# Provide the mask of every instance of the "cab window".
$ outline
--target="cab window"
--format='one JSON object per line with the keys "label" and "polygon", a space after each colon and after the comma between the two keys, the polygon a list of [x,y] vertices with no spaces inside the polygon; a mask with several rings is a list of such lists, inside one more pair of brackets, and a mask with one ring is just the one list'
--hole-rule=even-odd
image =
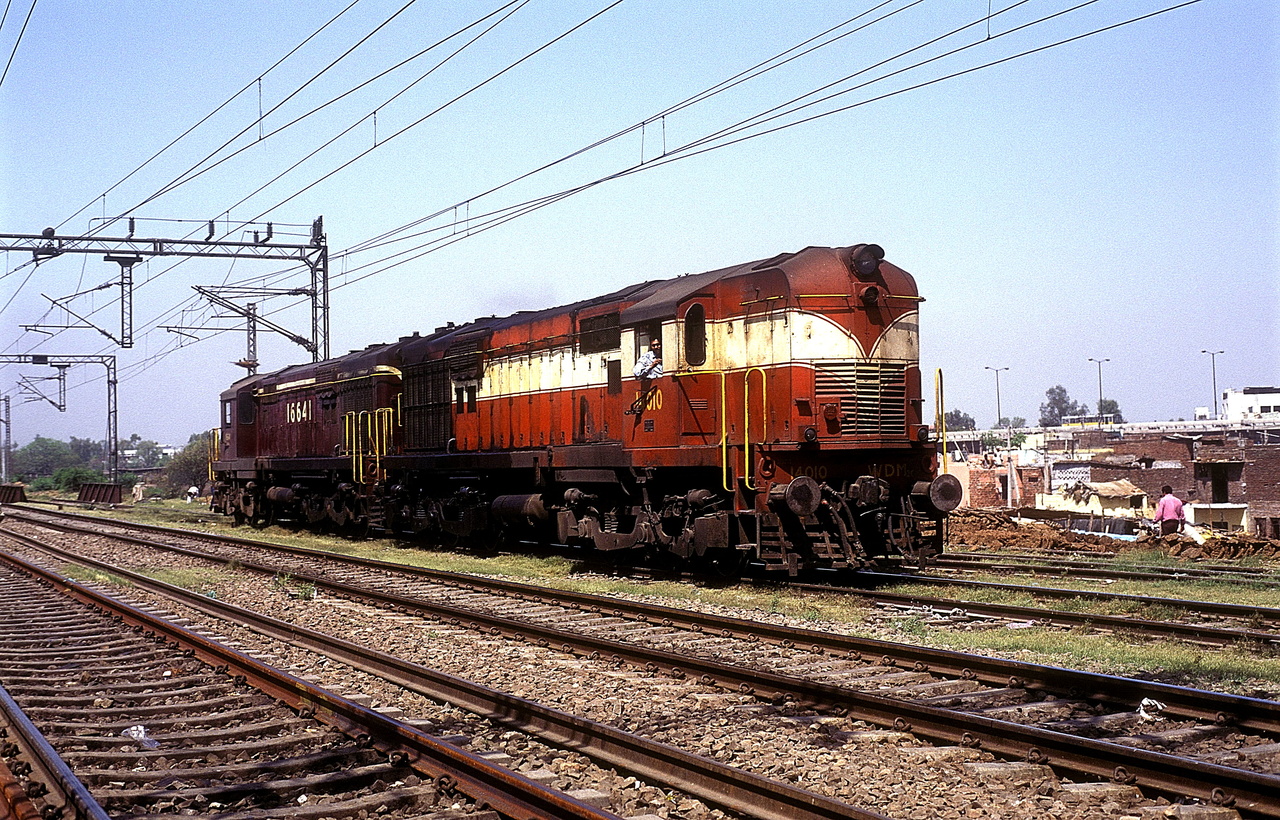
{"label": "cab window", "polygon": [[685,314],[683,327],[684,356],[686,364],[693,366],[705,365],[707,349],[705,310],[704,306],[698,302],[688,308]]}

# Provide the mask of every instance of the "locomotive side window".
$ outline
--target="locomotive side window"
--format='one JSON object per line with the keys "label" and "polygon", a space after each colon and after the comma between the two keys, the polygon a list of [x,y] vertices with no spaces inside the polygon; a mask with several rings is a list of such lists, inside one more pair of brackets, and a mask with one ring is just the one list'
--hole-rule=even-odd
{"label": "locomotive side window", "polygon": [[616,395],[622,393],[622,364],[621,360],[612,360],[607,362],[607,390],[609,395]]}
{"label": "locomotive side window", "polygon": [[240,425],[251,425],[255,423],[256,417],[256,406],[252,394],[248,392],[242,392],[237,395],[237,420]]}
{"label": "locomotive side window", "polygon": [[705,307],[699,303],[695,303],[688,308],[685,314],[683,327],[684,343],[684,355],[686,364],[694,366],[705,365],[707,346],[705,319]]}
{"label": "locomotive side window", "polygon": [[456,414],[462,414],[465,410],[465,392],[463,387],[455,387],[455,410]]}
{"label": "locomotive side window", "polygon": [[473,413],[477,412],[477,385],[469,385],[465,387],[466,401],[466,412]]}
{"label": "locomotive side window", "polygon": [[582,354],[598,353],[621,348],[621,338],[620,314],[612,313],[601,316],[582,319],[579,321],[578,352]]}
{"label": "locomotive side window", "polygon": [[232,423],[233,413],[233,401],[223,401],[222,427],[230,427]]}

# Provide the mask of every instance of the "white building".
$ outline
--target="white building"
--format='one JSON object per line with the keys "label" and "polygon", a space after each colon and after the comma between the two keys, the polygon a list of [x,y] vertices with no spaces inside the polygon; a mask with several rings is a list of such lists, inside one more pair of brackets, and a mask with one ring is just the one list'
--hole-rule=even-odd
{"label": "white building", "polygon": [[1246,387],[1238,391],[1229,389],[1222,392],[1222,407],[1223,419],[1229,422],[1237,422],[1248,420],[1280,421],[1280,387]]}

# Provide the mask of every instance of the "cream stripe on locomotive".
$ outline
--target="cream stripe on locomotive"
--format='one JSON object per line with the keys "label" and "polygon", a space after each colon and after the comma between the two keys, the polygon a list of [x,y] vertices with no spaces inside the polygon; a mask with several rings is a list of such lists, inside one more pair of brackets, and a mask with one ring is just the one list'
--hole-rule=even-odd
{"label": "cream stripe on locomotive", "polygon": [[[733,371],[751,367],[784,364],[811,364],[829,360],[890,360],[915,363],[919,357],[918,313],[913,311],[900,317],[881,333],[869,356],[847,330],[823,314],[790,309],[764,317],[739,317],[707,323],[706,361],[695,369]],[[620,349],[598,354],[578,354],[572,345],[538,353],[488,359],[477,397],[483,399],[579,388],[606,386],[608,362],[620,362],[623,380],[630,380],[634,361],[628,353],[636,348],[634,330],[622,330]],[[675,322],[662,325],[664,365],[668,374],[678,367],[686,370],[681,323]]]}

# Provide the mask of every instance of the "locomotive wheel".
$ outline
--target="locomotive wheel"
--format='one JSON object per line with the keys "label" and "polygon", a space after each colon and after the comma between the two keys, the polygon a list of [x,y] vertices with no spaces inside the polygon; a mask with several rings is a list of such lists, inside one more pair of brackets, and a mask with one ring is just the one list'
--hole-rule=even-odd
{"label": "locomotive wheel", "polygon": [[709,549],[703,557],[709,571],[720,577],[727,578],[736,578],[741,577],[747,565],[748,559],[748,552],[731,548],[719,548],[717,549]]}

